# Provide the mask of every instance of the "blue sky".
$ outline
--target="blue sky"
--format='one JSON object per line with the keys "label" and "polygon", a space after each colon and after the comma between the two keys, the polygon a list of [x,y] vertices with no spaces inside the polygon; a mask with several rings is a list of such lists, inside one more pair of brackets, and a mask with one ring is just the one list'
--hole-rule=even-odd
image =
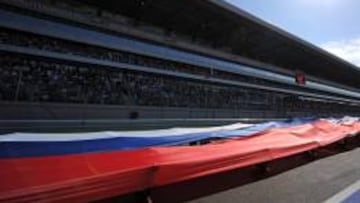
{"label": "blue sky", "polygon": [[349,61],[360,66],[360,0],[226,0],[229,2],[272,24],[281,28],[324,49]]}

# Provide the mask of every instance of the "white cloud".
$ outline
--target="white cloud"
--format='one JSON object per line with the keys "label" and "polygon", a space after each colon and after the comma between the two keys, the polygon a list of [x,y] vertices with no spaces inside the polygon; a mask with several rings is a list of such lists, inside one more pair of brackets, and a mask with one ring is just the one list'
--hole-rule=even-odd
{"label": "white cloud", "polygon": [[329,52],[354,64],[360,67],[360,37],[352,39],[349,40],[333,41],[321,45],[321,47]]}

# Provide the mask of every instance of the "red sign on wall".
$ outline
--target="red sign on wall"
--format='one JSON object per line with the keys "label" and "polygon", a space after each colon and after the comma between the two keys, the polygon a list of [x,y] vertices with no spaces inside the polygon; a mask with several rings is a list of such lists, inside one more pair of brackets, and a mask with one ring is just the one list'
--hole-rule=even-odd
{"label": "red sign on wall", "polygon": [[305,85],[306,83],[306,78],[304,73],[297,73],[296,76],[296,83],[299,85]]}

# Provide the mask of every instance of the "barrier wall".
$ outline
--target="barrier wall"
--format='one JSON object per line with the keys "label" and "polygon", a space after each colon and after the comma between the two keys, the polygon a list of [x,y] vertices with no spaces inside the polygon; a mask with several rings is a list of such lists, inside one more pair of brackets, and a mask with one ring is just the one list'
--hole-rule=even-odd
{"label": "barrier wall", "polygon": [[[43,120],[47,119],[56,120],[62,120],[101,119],[130,119],[131,115],[131,112],[138,112],[138,116],[137,119],[170,119],[174,118],[179,119],[204,118],[276,118],[285,116],[285,113],[281,115],[281,112],[269,110],[270,111],[263,111],[231,109],[212,109],[190,108],[151,107],[137,106],[98,105],[76,104],[37,103],[7,102],[0,102],[0,120]],[[306,114],[300,115],[296,113],[292,115],[306,116]]]}
{"label": "barrier wall", "polygon": [[[283,119],[295,117],[327,117],[331,116],[336,117],[341,117],[345,115],[338,115],[330,112],[327,114],[317,114],[313,112],[288,112],[271,110],[267,111],[263,111],[231,109],[210,109],[188,108],[151,107],[131,106],[101,105],[71,104],[43,103],[0,102],[0,134],[23,131],[44,132],[56,132],[114,130],[148,129],[165,128],[176,126],[201,126],[222,125],[237,122],[261,122],[269,120]],[[137,119],[130,119],[132,112],[137,112]]]}

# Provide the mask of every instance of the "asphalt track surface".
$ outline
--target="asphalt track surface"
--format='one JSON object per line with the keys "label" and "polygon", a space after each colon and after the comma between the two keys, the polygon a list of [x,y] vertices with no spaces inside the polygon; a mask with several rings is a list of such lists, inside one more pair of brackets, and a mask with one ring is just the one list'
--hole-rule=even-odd
{"label": "asphalt track surface", "polygon": [[323,202],[329,199],[349,186],[360,180],[360,148],[352,150],[320,159],[314,161],[279,174],[268,178],[224,191],[203,197],[190,201],[191,203],[234,202],[259,203],[268,202],[287,203],[291,202],[296,203],[300,202],[313,203]]}

